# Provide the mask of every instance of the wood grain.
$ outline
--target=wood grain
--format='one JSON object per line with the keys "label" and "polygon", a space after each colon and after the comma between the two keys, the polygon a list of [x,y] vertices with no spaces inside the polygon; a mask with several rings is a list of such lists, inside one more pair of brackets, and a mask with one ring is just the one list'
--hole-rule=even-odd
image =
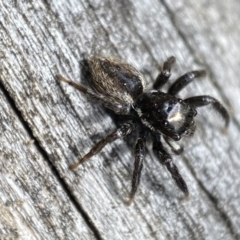
{"label": "wood grain", "polygon": [[[81,1],[76,0],[64,1],[38,1],[31,3],[27,1],[0,2],[0,96],[1,102],[0,169],[0,198],[1,210],[0,231],[1,239],[181,239],[240,239],[240,190],[239,131],[240,127],[239,98],[240,92],[239,69],[240,58],[239,39],[240,34],[239,21],[240,3],[236,0],[231,0],[226,3],[214,0],[206,1],[183,0],[175,2],[166,0]],[[54,75],[61,74],[75,81],[89,85],[80,68],[81,60],[94,55],[103,55],[121,58],[132,64],[144,74],[149,88],[158,74],[159,67],[167,57],[174,55],[177,59],[172,79],[188,71],[195,69],[207,69],[208,76],[191,84],[181,93],[181,97],[208,94],[220,100],[229,109],[232,119],[227,136],[221,133],[222,121],[211,108],[199,109],[198,130],[192,139],[184,141],[185,151],[182,155],[173,157],[189,187],[191,198],[187,201],[181,200],[182,195],[175,185],[167,172],[154,158],[150,147],[147,153],[140,186],[133,204],[128,207],[125,203],[129,193],[133,166],[133,160],[131,140],[126,142],[119,140],[107,146],[97,155],[83,165],[75,172],[69,170],[69,166],[82,156],[100,139],[115,129],[116,125],[114,119],[103,107],[88,99],[69,86],[56,80]]]}

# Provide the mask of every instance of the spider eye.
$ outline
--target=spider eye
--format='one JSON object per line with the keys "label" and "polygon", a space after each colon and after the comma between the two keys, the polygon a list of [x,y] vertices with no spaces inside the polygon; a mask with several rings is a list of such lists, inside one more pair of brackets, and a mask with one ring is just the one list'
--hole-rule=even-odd
{"label": "spider eye", "polygon": [[169,103],[166,103],[164,109],[164,111],[168,114],[172,111],[173,107],[173,104]]}
{"label": "spider eye", "polygon": [[164,120],[162,123],[162,125],[166,127],[168,125],[168,121]]}
{"label": "spider eye", "polygon": [[172,137],[172,139],[176,140],[174,141],[179,141],[181,138],[181,136],[177,134]]}
{"label": "spider eye", "polygon": [[174,108],[171,106],[172,105],[168,106],[167,111],[168,112],[169,112]]}

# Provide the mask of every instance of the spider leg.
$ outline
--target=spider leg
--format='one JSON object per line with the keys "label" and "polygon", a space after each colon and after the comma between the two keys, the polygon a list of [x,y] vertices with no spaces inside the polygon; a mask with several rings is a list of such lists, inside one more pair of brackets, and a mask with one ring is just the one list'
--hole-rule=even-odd
{"label": "spider leg", "polygon": [[210,104],[217,112],[221,115],[225,122],[225,128],[227,128],[229,124],[230,120],[229,114],[228,113],[226,109],[219,101],[214,98],[210,96],[204,95],[200,96],[197,96],[188,98],[183,101],[185,102],[191,106],[192,108],[196,108],[208,105]]}
{"label": "spider leg", "polygon": [[171,75],[170,70],[171,72],[171,68],[175,61],[175,57],[172,56],[170,57],[164,62],[162,71],[160,73],[156,79],[153,85],[153,89],[159,89],[167,82]]}
{"label": "spider leg", "polygon": [[72,86],[78,90],[83,93],[88,97],[97,101],[102,104],[107,108],[113,110],[116,114],[120,114],[124,115],[129,114],[130,110],[131,109],[130,104],[127,104],[123,105],[110,100],[104,96],[99,94],[98,94],[92,90],[74,82],[67,79],[60,75],[56,75],[57,80],[68,83],[68,84]]}
{"label": "spider leg", "polygon": [[192,71],[185,74],[178,78],[171,86],[168,91],[169,94],[174,95],[175,95],[187,85],[191,82],[196,78],[204,76],[207,73],[203,70],[198,70],[200,71]]}
{"label": "spider leg", "polygon": [[70,169],[74,170],[81,164],[86,161],[90,158],[96,154],[100,151],[101,151],[103,147],[112,142],[120,138],[122,138],[131,133],[133,128],[132,124],[128,123],[126,123],[112,133],[107,136],[103,139],[101,140],[84,156],[76,163],[70,166]]}
{"label": "spider leg", "polygon": [[171,149],[175,154],[180,155],[184,150],[182,146],[177,143],[177,142],[166,136],[164,136],[164,139],[171,148]]}
{"label": "spider leg", "polygon": [[153,138],[153,151],[156,157],[157,157],[161,164],[166,166],[172,177],[175,181],[178,187],[184,192],[185,196],[187,196],[189,195],[188,188],[184,180],[180,174],[178,169],[176,165],[173,162],[171,157],[164,148],[161,142],[161,136],[159,135],[155,135]]}
{"label": "spider leg", "polygon": [[141,174],[141,170],[142,172],[144,158],[145,154],[145,150],[144,139],[141,135],[137,140],[134,150],[135,160],[134,165],[134,169],[132,181],[132,185],[130,195],[128,202],[128,204],[131,204],[134,198],[136,192],[139,185]]}

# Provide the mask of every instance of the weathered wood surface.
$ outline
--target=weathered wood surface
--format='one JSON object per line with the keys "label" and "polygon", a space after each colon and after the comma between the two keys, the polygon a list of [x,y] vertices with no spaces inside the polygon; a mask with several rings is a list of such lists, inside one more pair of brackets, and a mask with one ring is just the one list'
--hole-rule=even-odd
{"label": "weathered wood surface", "polygon": [[[240,239],[240,233],[240,150],[239,146],[240,112],[240,85],[239,76],[240,50],[239,46],[240,36],[239,20],[240,4],[238,0],[230,0],[225,3],[215,0],[189,1],[158,1],[154,0],[132,1],[73,1],[39,1],[32,3],[26,1],[0,2],[0,79],[1,83],[0,162],[0,201],[1,205],[0,232],[0,239],[182,239]],[[194,137],[185,143],[185,151],[183,156],[172,156],[189,186],[191,197],[189,201],[181,201],[181,194],[166,171],[154,158],[150,150],[147,154],[140,187],[133,204],[129,207],[124,204],[130,187],[133,165],[132,147],[123,141],[118,141],[108,146],[99,154],[83,165],[74,173],[67,168],[87,151],[93,144],[115,128],[115,123],[102,107],[92,102],[70,87],[57,82],[54,75],[60,73],[78,82],[88,83],[81,75],[79,64],[81,59],[96,54],[120,57],[131,63],[145,74],[149,86],[157,75],[159,64],[172,54],[177,57],[177,65],[174,69],[173,79],[180,74],[193,69],[206,68],[209,74],[207,78],[193,82],[180,96],[209,94],[219,99],[230,109],[232,120],[227,136],[220,133],[221,123],[216,114],[208,108],[199,110],[198,130]]]}

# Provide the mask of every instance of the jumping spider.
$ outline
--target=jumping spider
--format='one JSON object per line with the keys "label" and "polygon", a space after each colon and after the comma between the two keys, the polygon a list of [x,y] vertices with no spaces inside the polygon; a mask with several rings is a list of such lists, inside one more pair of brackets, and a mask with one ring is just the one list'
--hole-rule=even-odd
{"label": "jumping spider", "polygon": [[140,180],[141,173],[143,166],[146,138],[150,136],[152,140],[153,151],[160,163],[165,165],[179,188],[184,192],[185,196],[189,194],[187,186],[184,180],[180,174],[177,167],[173,162],[171,157],[164,147],[161,141],[162,136],[174,153],[179,154],[184,150],[177,142],[183,137],[192,135],[195,130],[195,123],[194,118],[197,114],[196,108],[210,104],[222,117],[225,121],[225,127],[227,128],[229,124],[229,115],[226,109],[214,98],[206,95],[191,97],[184,100],[175,96],[179,92],[194,79],[205,75],[205,71],[192,71],[185,74],[180,77],[172,84],[167,93],[158,90],[169,80],[171,68],[176,59],[172,56],[164,62],[162,70],[153,85],[153,90],[145,90],[145,81],[143,75],[133,67],[128,64],[115,59],[102,57],[93,57],[88,60],[89,69],[91,76],[93,90],[68,80],[58,74],[57,79],[67,83],[77,89],[88,97],[97,100],[107,108],[120,115],[128,115],[128,120],[115,131],[100,141],[83,157],[78,162],[71,166],[71,169],[75,169],[81,164],[97,153],[107,144],[117,139],[122,138],[129,134],[134,130],[139,134],[134,148],[135,161],[129,203],[131,203],[137,190]]}

